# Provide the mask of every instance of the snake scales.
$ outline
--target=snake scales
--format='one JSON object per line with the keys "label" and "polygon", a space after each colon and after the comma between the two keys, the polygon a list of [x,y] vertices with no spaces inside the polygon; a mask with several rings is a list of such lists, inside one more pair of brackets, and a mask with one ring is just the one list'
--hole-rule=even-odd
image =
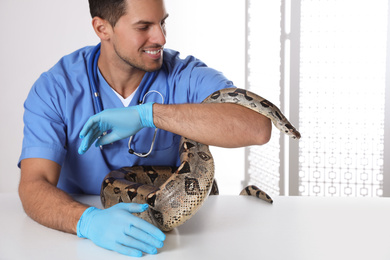
{"label": "snake scales", "polygon": [[[149,209],[144,212],[135,214],[166,232],[182,224],[193,216],[202,205],[209,194],[218,194],[218,188],[214,178],[214,162],[208,146],[182,137],[180,144],[180,156],[181,164],[178,168],[154,166],[142,166],[126,167],[110,172],[103,181],[101,189],[101,200],[104,207],[110,207],[120,202],[126,202],[145,203],[149,204]],[[300,134],[289,122],[275,105],[263,98],[243,89],[229,88],[215,92],[205,99],[202,103],[233,103],[241,105],[268,117],[278,129],[295,139],[300,139]],[[255,186],[247,186],[240,195],[253,195],[272,203],[272,199],[265,193]]]}

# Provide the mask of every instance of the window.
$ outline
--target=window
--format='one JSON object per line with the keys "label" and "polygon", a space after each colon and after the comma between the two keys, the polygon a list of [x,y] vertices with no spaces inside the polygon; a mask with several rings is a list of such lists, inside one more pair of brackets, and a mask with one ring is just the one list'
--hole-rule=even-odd
{"label": "window", "polygon": [[247,84],[248,88],[279,106],[292,123],[301,131],[302,139],[298,141],[289,139],[275,130],[270,143],[262,147],[247,147],[247,182],[257,185],[272,194],[323,196],[382,196],[384,181],[386,71],[388,44],[388,0],[366,1],[333,0],[267,1],[247,0]]}

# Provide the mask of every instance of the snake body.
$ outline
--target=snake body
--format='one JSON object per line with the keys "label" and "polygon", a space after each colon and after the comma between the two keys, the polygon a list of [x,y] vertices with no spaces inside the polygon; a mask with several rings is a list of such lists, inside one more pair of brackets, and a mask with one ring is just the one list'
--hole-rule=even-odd
{"label": "snake body", "polygon": [[[182,224],[193,216],[200,208],[207,197],[212,194],[218,194],[218,187],[214,179],[214,161],[208,146],[182,136],[180,143],[180,166],[176,168],[163,166],[142,166],[126,167],[110,172],[103,181],[101,189],[101,197],[102,205],[107,208],[121,202],[147,203],[150,208],[144,212],[135,214],[164,231],[168,231]],[[249,91],[235,88],[228,88],[215,92],[205,99],[202,103],[234,103],[248,108],[268,117],[279,130],[295,139],[300,139],[300,134],[285,117],[277,107],[267,100]],[[272,199],[264,192],[255,186],[248,186],[239,194],[255,196],[272,203]]]}

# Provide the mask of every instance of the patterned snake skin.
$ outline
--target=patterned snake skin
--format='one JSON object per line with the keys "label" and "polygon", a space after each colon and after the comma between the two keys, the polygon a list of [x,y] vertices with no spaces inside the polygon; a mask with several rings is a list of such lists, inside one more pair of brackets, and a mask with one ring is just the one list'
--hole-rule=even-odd
{"label": "patterned snake skin", "polygon": [[[153,166],[145,166],[125,167],[111,172],[105,177],[101,189],[101,200],[104,207],[108,208],[120,202],[126,202],[145,203],[149,204],[149,209],[145,212],[135,214],[165,231],[169,231],[182,224],[193,216],[200,208],[208,195],[218,195],[218,188],[214,178],[214,161],[208,146],[182,137],[180,145],[180,156],[181,164],[178,168]],[[268,117],[278,129],[295,139],[300,139],[300,133],[293,127],[276,106],[263,98],[243,89],[229,88],[215,92],[203,101],[203,103],[234,103],[248,108]],[[239,195],[252,195],[272,203],[272,199],[264,192],[255,186],[247,186]]]}

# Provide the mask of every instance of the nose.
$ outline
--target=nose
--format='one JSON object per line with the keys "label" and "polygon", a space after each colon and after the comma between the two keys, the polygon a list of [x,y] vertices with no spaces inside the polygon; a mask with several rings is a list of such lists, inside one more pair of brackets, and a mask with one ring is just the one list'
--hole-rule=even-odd
{"label": "nose", "polygon": [[165,25],[157,25],[159,26],[155,26],[155,30],[153,30],[153,32],[152,39],[151,39],[153,43],[158,44],[162,46],[166,44],[166,34]]}

